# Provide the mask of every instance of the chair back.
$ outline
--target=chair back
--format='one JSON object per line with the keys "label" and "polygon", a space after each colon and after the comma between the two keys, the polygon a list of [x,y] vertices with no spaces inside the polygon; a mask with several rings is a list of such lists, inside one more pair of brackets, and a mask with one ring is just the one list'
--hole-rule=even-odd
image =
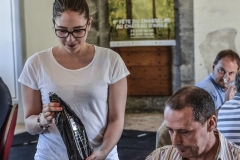
{"label": "chair back", "polygon": [[9,89],[5,83],[4,82],[2,78],[0,76],[0,136],[1,138],[4,130],[4,127],[8,116],[11,110],[12,106],[13,102],[12,104],[12,97]]}
{"label": "chair back", "polygon": [[10,152],[15,130],[17,118],[18,112],[18,105],[19,104],[15,103],[12,108],[8,116],[5,124],[3,133],[1,138],[0,154],[0,159],[3,160],[8,160],[8,159]]}

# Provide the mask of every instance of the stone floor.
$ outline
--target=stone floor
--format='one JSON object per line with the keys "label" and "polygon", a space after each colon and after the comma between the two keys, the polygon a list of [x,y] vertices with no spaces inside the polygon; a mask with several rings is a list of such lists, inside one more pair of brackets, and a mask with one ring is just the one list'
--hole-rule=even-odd
{"label": "stone floor", "polygon": [[[141,113],[137,114],[125,114],[125,118],[124,129],[131,130],[147,131],[151,131],[156,132],[159,127],[163,121],[163,114],[161,113]],[[17,126],[16,124],[15,134],[21,133],[26,131],[25,128],[25,126],[23,125],[18,124]]]}
{"label": "stone floor", "polygon": [[156,132],[163,121],[163,114],[161,113],[141,113],[139,114],[126,114],[125,117],[124,129],[132,130],[149,131],[154,131]]}

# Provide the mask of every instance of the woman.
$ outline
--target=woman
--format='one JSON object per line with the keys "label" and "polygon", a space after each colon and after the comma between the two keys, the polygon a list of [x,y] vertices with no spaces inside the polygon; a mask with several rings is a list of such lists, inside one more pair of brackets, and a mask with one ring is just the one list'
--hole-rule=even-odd
{"label": "woman", "polygon": [[53,7],[53,22],[55,29],[56,36],[58,37],[60,44],[49,49],[36,53],[28,59],[18,81],[22,83],[22,89],[25,123],[27,131],[31,134],[40,134],[35,157],[36,160],[51,159],[68,159],[66,148],[60,135],[54,123],[55,111],[61,111],[62,109],[59,103],[50,103],[49,100],[48,92],[54,92],[66,102],[67,102],[82,121],[85,127],[91,146],[95,151],[86,160],[99,159],[117,160],[118,157],[116,145],[121,135],[123,128],[125,107],[127,91],[127,84],[126,77],[129,73],[124,63],[118,54],[109,49],[99,47],[86,43],[86,39],[92,23],[92,19],[89,15],[88,3],[84,0],[55,0]]}

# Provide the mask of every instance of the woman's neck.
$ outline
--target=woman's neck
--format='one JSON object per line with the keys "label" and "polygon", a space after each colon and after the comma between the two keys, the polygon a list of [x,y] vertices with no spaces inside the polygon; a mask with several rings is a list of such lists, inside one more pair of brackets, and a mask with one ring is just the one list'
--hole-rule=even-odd
{"label": "woman's neck", "polygon": [[72,69],[73,70],[82,68],[88,65],[93,59],[95,52],[95,50],[93,46],[88,44],[86,44],[85,47],[81,48],[82,49],[75,53],[69,53],[61,46],[57,46],[53,48],[53,53],[54,57],[59,64],[68,69]]}

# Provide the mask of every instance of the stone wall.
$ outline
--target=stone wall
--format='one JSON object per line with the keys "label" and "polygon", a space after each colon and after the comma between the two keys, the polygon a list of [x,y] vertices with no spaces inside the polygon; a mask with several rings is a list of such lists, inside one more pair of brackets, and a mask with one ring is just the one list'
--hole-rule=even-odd
{"label": "stone wall", "polygon": [[92,26],[87,39],[87,42],[93,44],[103,47],[109,47],[109,33],[108,14],[108,1],[106,0],[97,1],[95,0],[88,0],[88,2],[90,9],[90,15],[92,16],[93,20]]}
{"label": "stone wall", "polygon": [[163,113],[166,100],[170,97],[164,96],[160,97],[129,97],[127,98],[126,111],[128,113],[141,113],[158,112]]}
{"label": "stone wall", "polygon": [[98,32],[99,33],[98,19],[98,15],[99,9],[98,11],[97,1],[95,0],[88,0],[88,2],[90,10],[90,15],[93,19],[90,32],[88,32],[87,42],[91,44],[99,45],[99,36]]}
{"label": "stone wall", "polygon": [[176,18],[177,23],[176,24],[177,29],[176,35],[177,33],[177,50],[176,50],[180,56],[175,57],[179,60],[180,68],[180,72],[181,80],[180,78],[181,85],[174,89],[178,89],[181,87],[188,85],[192,85],[195,83],[194,74],[194,35],[193,14],[193,0],[175,0]]}
{"label": "stone wall", "polygon": [[[176,39],[176,46],[172,47],[172,55],[173,59],[172,68],[172,87],[174,92],[183,86],[190,85],[194,84],[195,80],[194,79],[194,47],[193,24],[193,0],[175,0]],[[104,47],[109,47],[109,35],[108,14],[108,10],[107,6],[108,2],[107,0],[96,1],[94,0],[88,0],[90,8],[90,12],[94,22],[93,22],[91,30],[89,33],[87,41],[93,44]],[[169,97],[140,97],[127,97],[126,112],[163,112],[165,102]]]}

